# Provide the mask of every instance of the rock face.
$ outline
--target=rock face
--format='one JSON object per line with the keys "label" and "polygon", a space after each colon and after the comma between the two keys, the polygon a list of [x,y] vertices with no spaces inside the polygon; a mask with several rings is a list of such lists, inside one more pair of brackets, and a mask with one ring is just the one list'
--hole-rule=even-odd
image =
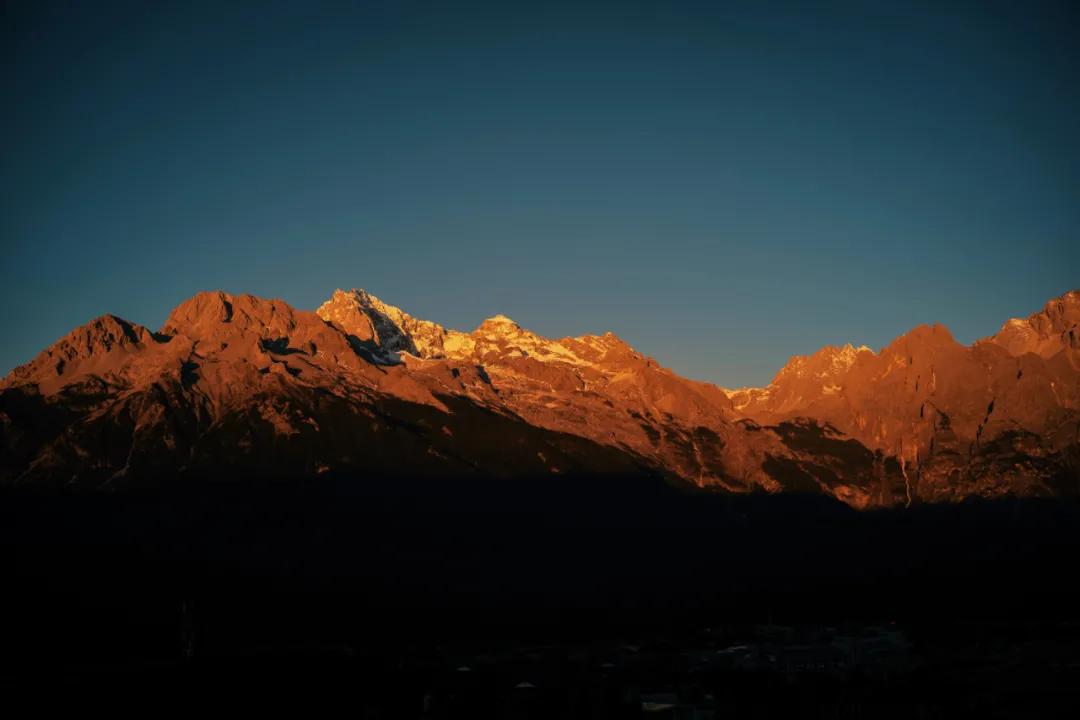
{"label": "rock face", "polygon": [[462,333],[412,316],[362,290],[338,291],[314,313],[297,310],[281,301],[220,292],[202,293],[178,306],[158,332],[105,315],[69,334],[0,382],[0,483],[19,486],[117,489],[200,482],[208,478],[303,479],[330,472],[363,478],[545,477],[562,474],[654,475],[678,483],[722,492],[789,491],[828,494],[857,507],[955,499],[971,496],[1077,494],[1080,386],[1075,336],[1078,292],[1062,297],[1014,331],[1012,321],[996,336],[964,348],[942,326],[919,327],[882,349],[826,347],[810,356],[793,358],[768,387],[730,391],[675,375],[612,334],[556,339],[540,337],[499,314]]}
{"label": "rock face", "polygon": [[998,333],[984,340],[1004,348],[1012,355],[1017,356],[1032,353],[1044,358],[1050,358],[1065,349],[1076,368],[1077,352],[1080,348],[1080,291],[1072,291],[1047,303],[1043,310],[1024,319],[1009,319]]}
{"label": "rock face", "polygon": [[732,391],[737,410],[759,423],[774,423],[795,418],[810,418],[830,425],[874,451],[897,460],[905,481],[905,501],[953,499],[970,495],[1050,495],[1080,492],[1077,454],[1080,437],[1080,365],[1076,342],[1080,312],[1080,292],[1074,291],[1047,303],[1045,309],[1025,320],[1009,320],[998,334],[967,347],[957,343],[943,325],[919,326],[876,353],[864,348],[825,348],[808,358],[794,357],[767,387]]}

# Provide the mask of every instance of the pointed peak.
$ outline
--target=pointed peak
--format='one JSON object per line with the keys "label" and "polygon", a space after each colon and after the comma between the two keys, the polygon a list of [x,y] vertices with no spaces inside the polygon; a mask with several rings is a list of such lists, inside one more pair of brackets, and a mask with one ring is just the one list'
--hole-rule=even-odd
{"label": "pointed peak", "polygon": [[945,325],[938,323],[920,324],[895,339],[886,347],[897,352],[909,352],[913,347],[921,347],[944,348],[954,346],[960,347],[950,331]]}
{"label": "pointed peak", "polygon": [[385,302],[363,288],[356,288],[346,291],[339,289],[334,290],[334,294],[315,311],[318,316],[359,340],[370,344],[377,359],[389,363],[397,363],[401,353],[424,358],[443,356],[443,339],[447,331],[439,324],[414,317],[400,308]]}
{"label": "pointed peak", "polygon": [[149,331],[142,326],[131,322],[112,314],[104,314],[73,330],[61,341],[80,339],[84,342],[95,343],[103,343],[110,345],[115,342],[121,344],[133,344],[145,341],[150,335]]}
{"label": "pointed peak", "polygon": [[1003,323],[1000,329],[1003,331],[1010,328],[1030,328],[1030,319],[1010,318]]}
{"label": "pointed peak", "polygon": [[1055,300],[1065,302],[1075,303],[1080,302],[1080,289],[1074,289],[1063,294],[1057,298],[1049,302],[1051,303],[1055,301]]}
{"label": "pointed peak", "polygon": [[328,301],[333,300],[359,300],[361,301],[373,298],[375,297],[361,288],[354,288],[346,290],[341,288],[336,288],[331,295]]}
{"label": "pointed peak", "polygon": [[595,338],[605,345],[611,346],[622,345],[620,346],[630,347],[628,343],[619,336],[610,331],[608,331],[599,336],[585,336],[577,339],[591,338]]}
{"label": "pointed peak", "polygon": [[378,297],[362,288],[356,288],[346,291],[339,288],[335,290],[331,297],[321,306],[320,311],[324,308],[328,309],[334,305],[360,308],[368,311],[373,310],[389,317],[399,323],[410,316],[399,308],[383,301]]}
{"label": "pointed peak", "polygon": [[823,378],[828,377],[837,378],[848,372],[859,360],[864,353],[876,354],[866,345],[856,347],[849,343],[842,345],[826,345],[809,355],[793,355],[774,377],[773,384],[781,382],[786,378],[800,378],[804,377]]}
{"label": "pointed peak", "polygon": [[937,339],[943,341],[954,341],[952,333],[945,324],[937,323],[930,324],[920,324],[904,335],[907,337],[924,337]]}
{"label": "pointed peak", "polygon": [[1080,322],[1080,290],[1072,290],[1048,301],[1041,310],[1025,318],[1011,318],[1004,323],[995,335],[978,341],[997,344],[1016,357],[1030,352],[1047,358],[1066,348],[1076,348],[1076,329]]}
{"label": "pointed peak", "polygon": [[379,298],[373,294],[362,288],[354,288],[347,292],[337,291],[336,290],[335,295],[339,293],[352,297],[364,304],[383,304]]}
{"label": "pointed peak", "polygon": [[876,354],[869,346],[865,345],[856,346],[849,342],[841,346],[826,346],[832,349],[833,353],[838,356],[855,359],[858,355],[865,353]]}
{"label": "pointed peak", "polygon": [[502,314],[498,314],[484,320],[477,328],[477,332],[481,332],[495,334],[506,334],[521,331],[521,327],[514,321],[510,318]]}
{"label": "pointed peak", "polygon": [[161,328],[161,332],[167,334],[174,334],[193,324],[213,322],[230,322],[233,313],[232,296],[220,290],[214,291],[202,291],[177,305],[170,313],[165,323]]}
{"label": "pointed peak", "polygon": [[78,375],[80,368],[91,366],[100,371],[108,370],[110,361],[123,362],[115,357],[125,355],[155,341],[154,335],[144,326],[131,322],[112,314],[103,314],[74,329],[42,351],[31,361],[15,368],[2,382],[6,385],[34,383],[51,391]]}

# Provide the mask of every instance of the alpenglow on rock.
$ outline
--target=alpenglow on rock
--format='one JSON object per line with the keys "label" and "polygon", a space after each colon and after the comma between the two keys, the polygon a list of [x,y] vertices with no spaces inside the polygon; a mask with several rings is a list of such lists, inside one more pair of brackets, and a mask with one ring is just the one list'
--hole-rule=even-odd
{"label": "alpenglow on rock", "polygon": [[1010,321],[997,335],[969,346],[959,345],[944,326],[919,326],[878,351],[847,344],[792,358],[767,387],[732,391],[680,377],[610,333],[553,339],[535,334],[500,314],[467,333],[414,317],[362,290],[337,291],[314,312],[298,310],[281,301],[221,292],[202,293],[180,304],[157,332],[108,314],[76,329],[0,382],[0,484],[32,488],[111,489],[196,483],[215,477],[313,481],[326,473],[360,482],[469,477],[640,476],[715,492],[797,492],[829,495],[858,508],[1009,495],[1051,496],[1080,494],[1080,368],[1076,341],[1078,292],[1067,293],[1024,321]]}

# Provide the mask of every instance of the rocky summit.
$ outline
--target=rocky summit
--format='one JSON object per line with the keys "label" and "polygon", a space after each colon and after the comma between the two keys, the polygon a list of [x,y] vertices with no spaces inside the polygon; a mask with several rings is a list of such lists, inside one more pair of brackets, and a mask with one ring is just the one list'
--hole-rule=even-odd
{"label": "rocky summit", "polygon": [[117,491],[238,479],[316,482],[325,475],[406,483],[413,479],[652,476],[694,491],[824,494],[859,508],[1006,496],[1080,495],[1080,290],[1065,294],[1026,319],[1007,321],[997,334],[965,347],[941,325],[919,326],[880,349],[829,346],[789,361],[767,387],[730,390],[678,376],[612,334],[543,338],[499,314],[466,333],[417,318],[363,290],[337,291],[314,312],[295,309],[282,301],[220,292],[201,293],[177,306],[158,332],[108,314],[72,331],[0,382],[0,484],[25,488]]}

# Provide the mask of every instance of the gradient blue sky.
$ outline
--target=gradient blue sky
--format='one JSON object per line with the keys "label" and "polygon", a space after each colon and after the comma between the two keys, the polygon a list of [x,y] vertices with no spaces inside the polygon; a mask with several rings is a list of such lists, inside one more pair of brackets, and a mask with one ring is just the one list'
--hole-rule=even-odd
{"label": "gradient blue sky", "polygon": [[882,345],[919,322],[942,321],[964,342],[992,333],[1007,317],[1035,312],[1051,297],[1080,285],[1080,14],[1077,3],[883,3],[295,2],[223,7],[221,3],[51,3],[5,2],[2,12],[3,150],[0,169],[0,297],[6,314],[0,373],[24,361],[72,328],[105,311],[157,328],[173,305],[202,289],[252,292],[313,310],[337,287],[362,287],[418,316],[466,330],[498,311],[545,335],[612,331],[680,373],[730,386],[766,383],[790,354],[810,352],[826,342]]}

